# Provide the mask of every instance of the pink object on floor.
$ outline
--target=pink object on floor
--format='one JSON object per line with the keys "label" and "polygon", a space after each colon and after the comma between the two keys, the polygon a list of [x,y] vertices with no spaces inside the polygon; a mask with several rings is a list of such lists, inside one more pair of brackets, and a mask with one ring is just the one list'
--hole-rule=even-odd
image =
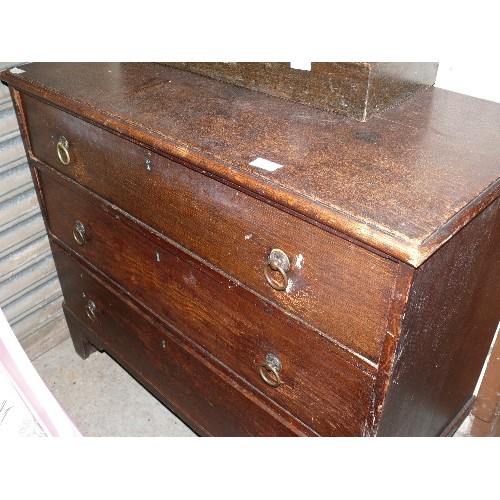
{"label": "pink object on floor", "polygon": [[81,437],[81,434],[54,397],[36,371],[17,339],[0,308],[0,437],[15,436],[40,436]]}

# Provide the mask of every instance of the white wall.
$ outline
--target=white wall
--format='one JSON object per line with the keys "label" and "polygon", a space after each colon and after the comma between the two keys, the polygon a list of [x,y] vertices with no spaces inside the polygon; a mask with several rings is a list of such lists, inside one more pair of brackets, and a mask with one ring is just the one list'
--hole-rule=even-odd
{"label": "white wall", "polygon": [[439,65],[435,86],[441,88],[500,103],[500,73],[499,64],[493,61],[487,62],[452,62],[442,61]]}

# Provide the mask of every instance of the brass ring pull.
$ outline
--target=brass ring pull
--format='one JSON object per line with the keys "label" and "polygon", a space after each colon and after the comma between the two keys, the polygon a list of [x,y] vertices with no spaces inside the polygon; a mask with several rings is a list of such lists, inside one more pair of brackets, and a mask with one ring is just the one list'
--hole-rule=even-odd
{"label": "brass ring pull", "polygon": [[[279,375],[279,371],[281,371],[281,363],[278,358],[271,354],[267,354],[266,358],[266,362],[260,365],[259,369],[259,373],[261,377],[265,383],[272,387],[278,387],[282,383],[281,379]],[[273,374],[270,377],[269,372]]]}
{"label": "brass ring pull", "polygon": [[61,136],[58,141],[57,144],[57,154],[60,161],[63,165],[67,165],[69,164],[71,160],[69,152],[69,144],[67,140],[64,136]]}
{"label": "brass ring pull", "polygon": [[89,319],[94,323],[97,319],[97,308],[94,302],[90,300],[89,300],[86,306],[86,313]]}
{"label": "brass ring pull", "polygon": [[85,229],[82,223],[78,220],[75,223],[73,230],[73,236],[76,242],[80,245],[84,245],[85,241],[86,243],[86,238]]}
{"label": "brass ring pull", "polygon": [[[287,272],[290,268],[289,260],[286,254],[281,250],[277,249],[273,249],[270,254],[268,259],[264,265],[264,273],[266,280],[271,287],[278,291],[283,291],[287,289],[289,280],[288,277]],[[279,272],[282,278],[281,282],[272,277],[270,273],[270,270]]]}

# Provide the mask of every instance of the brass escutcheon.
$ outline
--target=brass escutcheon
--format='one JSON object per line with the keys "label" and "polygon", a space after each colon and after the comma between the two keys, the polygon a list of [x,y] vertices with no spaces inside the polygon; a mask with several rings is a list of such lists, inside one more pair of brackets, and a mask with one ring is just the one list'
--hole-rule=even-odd
{"label": "brass escutcheon", "polygon": [[89,300],[86,306],[86,313],[89,319],[94,323],[97,319],[97,308],[94,302],[90,300]]}
{"label": "brass escutcheon", "polygon": [[69,144],[67,140],[64,136],[61,136],[58,141],[57,144],[57,154],[60,161],[63,165],[67,165],[69,164],[71,160],[69,152]]}
{"label": "brass escutcheon", "polygon": [[[290,268],[290,263],[287,254],[279,249],[273,249],[264,265],[264,273],[266,280],[271,287],[278,291],[285,291],[288,285],[288,277],[287,272]],[[272,277],[270,273],[270,270],[279,272],[283,280],[281,282]]]}
{"label": "brass escutcheon", "polygon": [[[264,382],[270,386],[275,388],[279,386],[282,382],[279,373],[282,367],[280,360],[274,355],[270,353],[266,355],[266,362],[260,365],[259,369],[259,373]],[[272,378],[269,374],[269,371],[273,375]]]}

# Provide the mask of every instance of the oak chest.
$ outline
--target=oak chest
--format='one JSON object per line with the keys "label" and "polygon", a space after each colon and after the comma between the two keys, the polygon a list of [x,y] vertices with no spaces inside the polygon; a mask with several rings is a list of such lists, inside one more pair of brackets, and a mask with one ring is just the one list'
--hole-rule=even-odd
{"label": "oak chest", "polygon": [[473,392],[500,317],[500,105],[432,88],[364,123],[158,64],[34,64],[1,74],[12,93],[64,295],[64,309],[76,351],[84,358],[97,348],[110,354],[200,435],[286,435],[360,436],[381,435],[437,435],[453,433],[473,401]]}

